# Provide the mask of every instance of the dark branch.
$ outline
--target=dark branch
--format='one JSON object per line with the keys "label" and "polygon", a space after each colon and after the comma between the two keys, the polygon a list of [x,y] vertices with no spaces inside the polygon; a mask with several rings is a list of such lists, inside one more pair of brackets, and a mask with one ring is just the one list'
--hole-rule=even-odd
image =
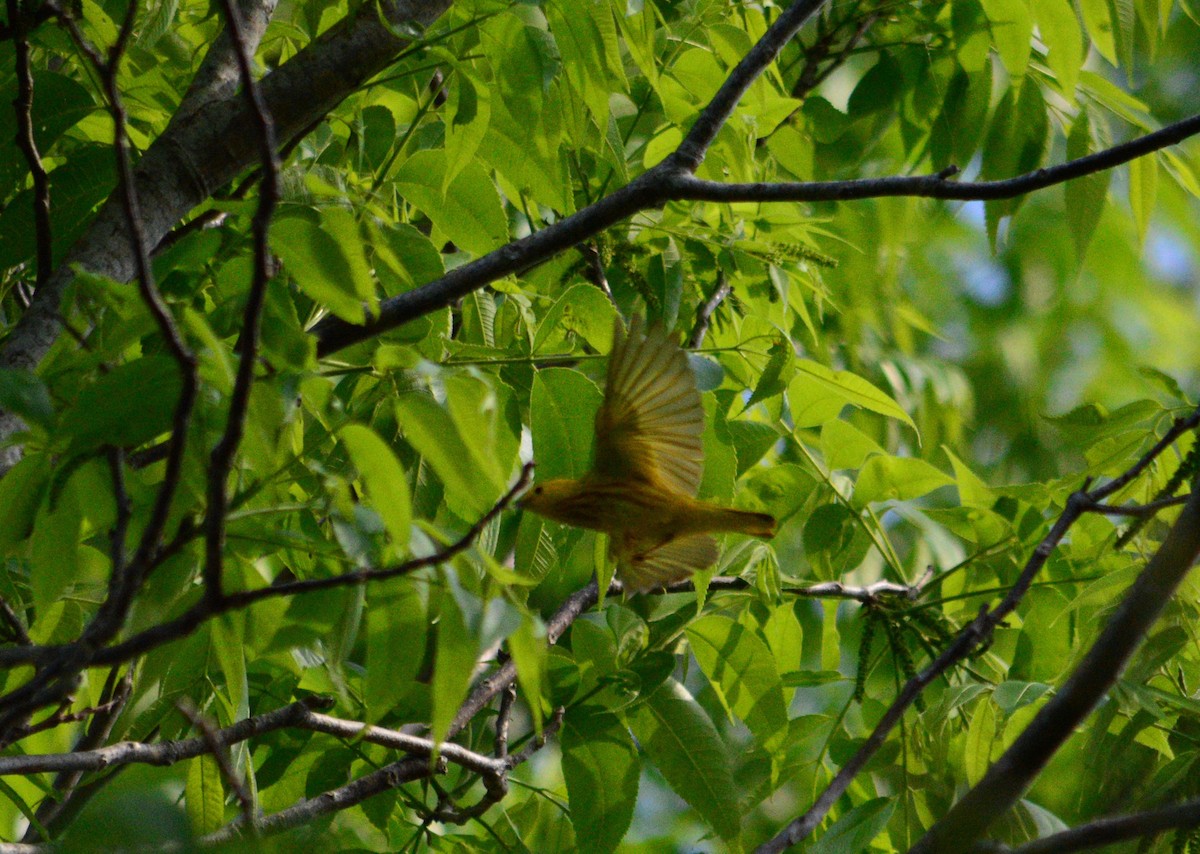
{"label": "dark branch", "polygon": [[912,851],[927,852],[961,851],[980,837],[994,821],[1014,804],[1049,760],[1112,687],[1200,553],[1200,494],[1193,485],[1192,494],[1158,551],[1134,583],[1100,635],[1068,679],[981,780],[949,812],[930,829]]}
{"label": "dark branch", "polygon": [[1154,132],[1084,157],[1003,180],[968,182],[951,181],[945,173],[926,176],[904,176],[838,181],[782,183],[725,183],[700,179],[685,173],[676,173],[666,194],[673,200],[724,202],[799,202],[844,201],[897,196],[958,200],[985,200],[1008,199],[1109,169],[1176,144],[1200,132],[1200,114],[1180,121]]}
{"label": "dark branch", "polygon": [[1018,605],[1054,550],[1077,520],[1100,501],[1128,483],[1184,433],[1200,424],[1200,408],[1185,419],[1177,419],[1164,436],[1133,466],[1121,476],[1090,492],[1085,491],[1091,481],[1085,482],[1084,489],[1071,495],[1056,522],[1034,550],[1015,582],[1002,601],[990,610],[984,605],[979,613],[929,665],[905,683],[868,738],[838,772],[809,810],[789,823],[781,832],[757,849],[760,854],[776,854],[801,841],[813,832],[858,774],[885,742],[887,737],[927,686],[989,639],[995,629]]}
{"label": "dark branch", "polygon": [[1151,836],[1172,830],[1184,830],[1200,827],[1200,798],[1172,806],[1135,814],[1111,817],[1050,835],[1016,847],[999,849],[1009,854],[1063,854],[1111,845],[1119,842]]}
{"label": "dark branch", "polygon": [[688,340],[688,347],[693,350],[701,347],[710,325],[712,316],[732,291],[723,270],[718,276],[717,283],[711,295],[697,309],[695,323]]}
{"label": "dark branch", "polygon": [[25,158],[33,178],[33,206],[37,259],[36,282],[39,287],[45,283],[53,269],[49,182],[35,139],[32,113],[34,86],[30,57],[30,47],[27,37],[31,24],[36,26],[40,19],[50,13],[45,9],[38,9],[33,20],[29,20],[31,9],[22,9],[20,0],[6,0],[7,14],[11,29],[8,35],[13,39],[18,90],[17,98],[13,101],[18,127],[16,141]]}
{"label": "dark branch", "polygon": [[240,14],[233,0],[223,0],[227,31],[239,68],[247,107],[254,118],[259,140],[261,179],[259,204],[253,220],[254,274],[243,315],[240,343],[241,352],[224,433],[211,453],[207,484],[207,505],[205,517],[205,557],[203,576],[206,598],[213,606],[222,599],[222,578],[226,523],[229,502],[228,481],[234,458],[243,436],[253,382],[261,329],[261,318],[268,285],[272,274],[272,261],[268,235],[270,222],[279,197],[277,146],[273,121],[253,75],[252,60],[245,40]]}

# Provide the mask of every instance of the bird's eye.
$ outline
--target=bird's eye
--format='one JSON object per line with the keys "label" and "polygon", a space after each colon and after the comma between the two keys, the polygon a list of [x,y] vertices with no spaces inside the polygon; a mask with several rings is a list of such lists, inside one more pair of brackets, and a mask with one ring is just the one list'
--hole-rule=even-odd
{"label": "bird's eye", "polygon": [[541,486],[536,486],[534,489],[534,494],[535,494],[539,495],[543,493],[543,487]]}

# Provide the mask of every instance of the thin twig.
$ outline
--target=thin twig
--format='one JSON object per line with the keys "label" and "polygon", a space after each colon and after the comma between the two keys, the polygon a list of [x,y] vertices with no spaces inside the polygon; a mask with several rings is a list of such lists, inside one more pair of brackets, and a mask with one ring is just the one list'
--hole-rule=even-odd
{"label": "thin twig", "polygon": [[1088,509],[1092,512],[1107,515],[1126,516],[1143,518],[1154,516],[1161,510],[1182,505],[1189,499],[1190,495],[1182,495],[1151,502],[1141,505],[1132,505],[1118,506],[1102,504],[1097,504]]}
{"label": "thin twig", "polygon": [[688,340],[688,348],[694,350],[701,347],[710,325],[712,316],[732,291],[732,287],[728,282],[726,274],[722,270],[718,275],[716,285],[711,295],[697,309],[695,323]]}
{"label": "thin twig", "polygon": [[[502,763],[449,742],[436,745],[437,761],[432,767],[430,761],[435,745],[430,741],[390,730],[394,745],[407,744],[413,749],[399,747],[417,755],[392,763],[342,786],[261,819],[259,829],[265,835],[308,824],[315,818],[344,810],[380,793],[394,789],[407,782],[425,778],[444,771],[446,762],[453,762],[485,776],[506,772],[527,759],[542,743],[531,740],[532,747],[517,754],[512,754]],[[235,822],[199,840],[205,844],[216,844],[238,838],[241,834],[241,822]],[[364,739],[374,729],[355,722],[338,721],[325,731],[361,732]],[[562,716],[556,715],[544,730],[546,736],[555,731]],[[323,723],[338,720],[311,714],[310,721]]]}
{"label": "thin twig", "polygon": [[252,836],[257,836],[256,826],[257,810],[252,796],[243,778],[239,775],[234,767],[228,744],[209,718],[205,715],[189,700],[185,698],[176,704],[180,712],[198,729],[226,784],[234,793],[239,805],[244,825],[250,829]]}
{"label": "thin twig", "polygon": [[[361,570],[329,577],[281,583],[272,586],[227,594],[215,606],[204,599],[174,620],[156,625],[109,647],[91,651],[84,666],[112,665],[133,659],[166,643],[186,637],[206,621],[219,614],[242,609],[264,600],[361,585],[402,576],[448,561],[471,546],[485,527],[511,504],[518,494],[527,487],[532,477],[533,467],[531,463],[524,466],[519,477],[495,505],[457,540],[432,554],[409,560],[391,567]],[[79,653],[75,646],[69,644],[55,647],[17,647],[0,649],[0,667],[42,662]]]}
{"label": "thin twig", "polygon": [[254,248],[254,274],[244,311],[240,342],[241,353],[225,429],[210,455],[205,522],[205,560],[203,570],[205,595],[210,604],[218,604],[222,597],[222,575],[226,518],[228,506],[228,479],[234,458],[243,436],[253,381],[261,328],[261,317],[272,269],[268,234],[270,222],[279,196],[277,145],[273,122],[253,74],[252,63],[242,32],[242,21],[233,0],[223,0],[227,32],[237,60],[247,106],[255,120],[260,144],[261,179],[259,204],[253,222]]}
{"label": "thin twig", "polygon": [[[65,770],[56,774],[52,786],[57,796],[45,798],[37,809],[36,821],[31,822],[22,841],[35,842],[43,838],[40,831],[44,830],[49,834],[48,839],[54,838],[54,829],[67,821],[80,810],[89,798],[106,783],[98,779],[88,786],[79,786],[84,771]],[[132,671],[111,668],[100,695],[101,702],[85,731],[74,744],[73,751],[87,751],[97,748],[107,740],[116,721],[132,692]]]}
{"label": "thin twig", "polygon": [[11,632],[13,640],[21,646],[28,647],[32,645],[32,641],[23,622],[6,599],[0,595],[0,617]]}
{"label": "thin twig", "polygon": [[[44,772],[99,771],[130,764],[165,766],[208,753],[211,745],[203,736],[187,739],[156,743],[122,742],[90,750],[78,750],[67,753],[0,756],[0,775],[25,775]],[[246,719],[218,731],[223,744],[229,745],[284,728],[297,726],[313,708],[329,708],[333,702],[326,698],[310,697],[273,711]]]}
{"label": "thin twig", "polygon": [[27,37],[30,23],[37,23],[28,19],[31,10],[22,8],[21,0],[6,0],[7,12],[14,48],[17,83],[17,97],[13,102],[18,125],[16,139],[32,175],[33,185],[33,206],[37,267],[35,281],[39,287],[46,282],[53,268],[52,248],[53,244],[50,214],[50,194],[48,177],[35,140],[32,113],[34,84],[30,58],[30,46]]}
{"label": "thin twig", "polygon": [[1062,513],[1034,550],[1015,582],[1001,602],[991,609],[982,605],[978,614],[930,664],[905,683],[868,738],[841,768],[810,808],[756,850],[758,854],[776,854],[806,838],[819,824],[855,778],[884,743],[890,733],[927,686],[989,639],[995,629],[1018,605],[1053,551],[1077,520],[1101,500],[1129,483],[1185,432],[1200,424],[1200,408],[1189,417],[1176,420],[1161,440],[1121,476],[1089,492],[1090,479],[1085,481],[1083,488],[1069,496]]}
{"label": "thin twig", "polygon": [[1171,830],[1184,830],[1200,827],[1200,798],[1171,806],[1134,814],[1110,817],[1055,833],[1015,847],[994,849],[1010,854],[1063,854],[1111,845],[1119,842],[1152,836]]}
{"label": "thin twig", "polygon": [[612,305],[616,308],[616,302],[607,278],[603,260],[597,247],[589,243],[581,243],[576,248],[584,257],[587,263],[589,271],[589,279],[601,290]]}

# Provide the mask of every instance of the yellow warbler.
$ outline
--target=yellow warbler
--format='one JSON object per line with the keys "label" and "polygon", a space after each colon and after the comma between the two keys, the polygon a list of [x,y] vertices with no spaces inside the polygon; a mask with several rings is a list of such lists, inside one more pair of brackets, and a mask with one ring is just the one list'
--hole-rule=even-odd
{"label": "yellow warbler", "polygon": [[596,417],[593,467],[582,479],[554,479],[536,484],[522,499],[521,506],[550,519],[603,532],[609,536],[609,551],[617,566],[617,575],[627,590],[638,592],[668,585],[714,563],[720,550],[710,533],[732,531],[768,538],[774,534],[775,520],[771,515],[721,507],[695,498],[703,470],[702,434],[705,417],[695,380],[683,352],[657,325],[644,332],[639,318],[634,317],[627,335],[618,318],[607,373],[604,401]]}

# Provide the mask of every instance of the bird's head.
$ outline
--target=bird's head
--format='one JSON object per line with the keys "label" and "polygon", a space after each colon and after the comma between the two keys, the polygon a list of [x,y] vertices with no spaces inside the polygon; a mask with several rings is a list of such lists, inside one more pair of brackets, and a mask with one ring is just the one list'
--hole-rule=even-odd
{"label": "bird's head", "polygon": [[525,493],[517,503],[519,507],[558,521],[570,521],[563,517],[563,513],[570,501],[578,492],[578,483],[573,480],[560,478],[542,481],[537,483]]}

